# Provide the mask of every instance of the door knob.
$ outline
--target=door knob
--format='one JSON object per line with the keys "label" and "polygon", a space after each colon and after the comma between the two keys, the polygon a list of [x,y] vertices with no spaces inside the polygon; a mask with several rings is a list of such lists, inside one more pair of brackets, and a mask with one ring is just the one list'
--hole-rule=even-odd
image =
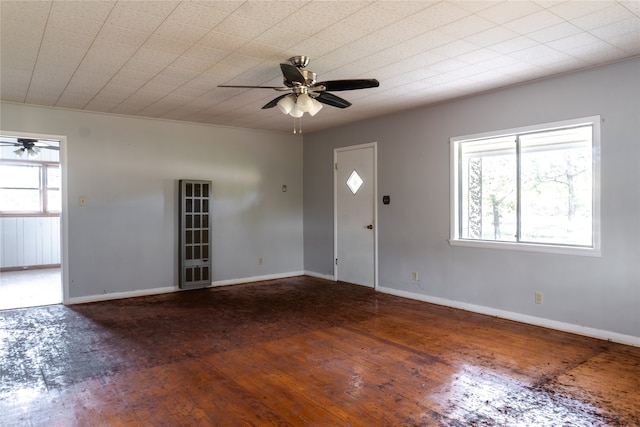
{"label": "door knob", "polygon": [[370,224],[365,228],[369,229],[373,229],[373,225],[371,224]]}

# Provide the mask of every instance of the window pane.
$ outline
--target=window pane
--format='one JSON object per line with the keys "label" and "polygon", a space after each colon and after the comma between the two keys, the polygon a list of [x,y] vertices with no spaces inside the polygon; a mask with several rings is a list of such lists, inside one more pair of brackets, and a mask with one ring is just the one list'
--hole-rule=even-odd
{"label": "window pane", "polygon": [[355,195],[356,194],[363,183],[364,182],[355,169],[353,171],[346,182],[346,184],[349,188],[353,195]]}
{"label": "window pane", "polygon": [[25,211],[38,211],[41,209],[40,204],[40,194],[39,190],[23,189],[0,189],[0,211],[24,212]]}
{"label": "window pane", "polygon": [[50,212],[61,212],[61,197],[60,190],[47,190],[47,204],[48,202],[47,211]]}
{"label": "window pane", "polygon": [[461,237],[467,239],[474,239],[508,241],[516,241],[517,217],[517,209],[516,148],[514,136],[509,136],[469,142],[461,144],[461,222]]}
{"label": "window pane", "polygon": [[592,126],[581,127],[521,136],[521,240],[530,242],[592,246]]}
{"label": "window pane", "polygon": [[47,188],[60,188],[61,186],[60,172],[60,168],[56,166],[47,166],[46,170],[47,172]]}
{"label": "window pane", "polygon": [[34,188],[36,189],[40,187],[40,166],[14,165],[0,165],[0,187],[17,188]]}

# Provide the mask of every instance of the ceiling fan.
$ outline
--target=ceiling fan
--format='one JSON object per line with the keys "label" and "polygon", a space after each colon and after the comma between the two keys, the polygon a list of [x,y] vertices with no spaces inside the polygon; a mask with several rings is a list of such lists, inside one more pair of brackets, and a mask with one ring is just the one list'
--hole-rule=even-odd
{"label": "ceiling fan", "polygon": [[10,137],[0,136],[0,146],[10,146],[19,147],[14,152],[18,157],[22,157],[26,153],[29,157],[34,157],[38,155],[41,149],[47,149],[59,151],[60,149],[56,141],[52,141],[40,139],[24,138]]}
{"label": "ceiling fan", "polygon": [[237,88],[263,88],[289,92],[275,98],[263,106],[262,109],[267,109],[278,106],[283,113],[296,117],[300,117],[306,112],[313,116],[321,109],[323,104],[343,109],[353,105],[348,101],[329,92],[363,89],[378,87],[380,82],[375,79],[359,79],[333,80],[317,82],[315,73],[305,69],[311,59],[307,56],[294,56],[289,59],[290,64],[281,62],[280,66],[284,79],[284,87],[274,86],[219,85],[218,87]]}

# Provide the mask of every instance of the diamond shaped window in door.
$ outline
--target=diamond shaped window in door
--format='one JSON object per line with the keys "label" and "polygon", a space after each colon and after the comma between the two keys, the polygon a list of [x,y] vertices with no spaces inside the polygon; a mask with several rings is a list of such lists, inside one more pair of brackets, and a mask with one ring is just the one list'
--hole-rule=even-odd
{"label": "diamond shaped window in door", "polygon": [[346,183],[349,188],[354,195],[355,195],[363,183],[363,180],[355,170],[353,170]]}

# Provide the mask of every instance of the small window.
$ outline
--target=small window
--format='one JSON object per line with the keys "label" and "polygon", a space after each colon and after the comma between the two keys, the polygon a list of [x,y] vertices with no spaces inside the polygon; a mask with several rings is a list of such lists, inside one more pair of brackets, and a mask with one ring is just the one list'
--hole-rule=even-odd
{"label": "small window", "polygon": [[60,169],[58,164],[12,163],[0,164],[0,213],[5,214],[56,214],[60,212],[61,208],[60,183]]}
{"label": "small window", "polygon": [[354,195],[357,193],[364,181],[362,179],[355,169],[353,170],[351,174],[346,183],[349,188]]}
{"label": "small window", "polygon": [[470,246],[484,246],[566,253],[599,254],[599,129],[599,117],[584,119],[451,139],[452,179],[452,220],[451,243]]}

